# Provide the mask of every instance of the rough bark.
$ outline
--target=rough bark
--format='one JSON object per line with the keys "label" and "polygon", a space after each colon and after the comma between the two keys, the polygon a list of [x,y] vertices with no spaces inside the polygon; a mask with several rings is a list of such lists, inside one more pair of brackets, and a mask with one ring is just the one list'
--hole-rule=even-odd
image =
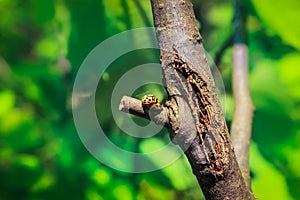
{"label": "rough bark", "polygon": [[[154,110],[152,119],[162,122],[169,131],[172,142],[179,145],[185,153],[189,161],[193,172],[197,179],[206,199],[212,200],[227,199],[256,199],[246,185],[238,165],[230,139],[224,116],[223,115],[211,72],[206,58],[201,36],[197,28],[197,23],[194,14],[192,5],[189,0],[151,0],[155,27],[161,55],[163,81],[168,94],[168,99],[165,107],[156,104],[146,111],[140,102],[133,103],[138,106],[122,101],[119,109],[130,112],[137,112],[148,119],[148,111]],[[129,98],[125,97],[125,101],[131,101]]]}
{"label": "rough bark", "polygon": [[169,123],[167,126],[173,142],[178,144],[185,152],[191,165],[193,171],[201,187],[206,199],[254,199],[254,197],[246,186],[237,162],[229,136],[225,121],[217,95],[212,75],[207,62],[201,36],[197,28],[197,23],[194,14],[191,2],[187,0],[152,0],[152,7],[157,36],[161,52],[161,57],[163,80],[168,93],[169,99],[167,106],[169,110]]}

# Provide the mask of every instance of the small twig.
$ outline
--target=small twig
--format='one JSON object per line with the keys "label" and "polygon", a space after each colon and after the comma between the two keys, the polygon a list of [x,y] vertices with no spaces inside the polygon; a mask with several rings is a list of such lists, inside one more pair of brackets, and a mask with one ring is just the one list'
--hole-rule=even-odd
{"label": "small twig", "polygon": [[168,124],[169,120],[168,119],[168,110],[167,108],[162,106],[163,105],[157,106],[153,106],[149,109],[142,106],[142,102],[141,101],[128,96],[123,96],[120,102],[119,106],[119,110],[128,113],[147,119],[152,121],[156,123],[156,124],[163,125]]}
{"label": "small twig", "polygon": [[142,107],[142,105],[141,101],[138,100],[130,97],[128,96],[123,96],[119,105],[119,110],[124,112],[133,114],[149,120],[149,116],[145,113]]}

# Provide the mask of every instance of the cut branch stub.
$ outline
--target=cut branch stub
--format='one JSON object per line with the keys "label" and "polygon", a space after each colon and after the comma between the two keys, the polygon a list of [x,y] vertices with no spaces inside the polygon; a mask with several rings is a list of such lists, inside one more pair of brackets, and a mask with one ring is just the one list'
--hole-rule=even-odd
{"label": "cut branch stub", "polygon": [[161,105],[154,105],[150,107],[144,106],[143,107],[142,101],[139,100],[131,97],[125,96],[123,96],[119,105],[119,110],[128,113],[150,120],[154,122],[159,125],[164,125],[169,123],[168,118],[168,110],[164,107]]}

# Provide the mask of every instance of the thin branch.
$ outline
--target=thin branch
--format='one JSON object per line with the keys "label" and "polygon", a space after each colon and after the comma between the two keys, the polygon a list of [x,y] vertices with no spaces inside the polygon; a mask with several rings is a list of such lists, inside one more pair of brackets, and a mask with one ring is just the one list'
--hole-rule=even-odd
{"label": "thin branch", "polygon": [[138,100],[128,96],[123,96],[119,105],[119,110],[124,112],[136,115],[149,120],[150,119],[148,115],[145,112],[142,107],[142,105],[141,101]]}
{"label": "thin branch", "polygon": [[251,188],[251,179],[249,171],[249,146],[251,138],[252,122],[254,107],[251,99],[249,87],[248,82],[248,50],[247,46],[243,43],[245,39],[244,35],[244,17],[242,14],[241,9],[242,9],[240,0],[236,0],[235,14],[233,22],[234,26],[234,42],[235,44],[233,48],[232,57],[233,69],[232,76],[234,103],[234,112],[233,119],[231,127],[231,137],[237,159],[244,178],[248,188]]}
{"label": "thin branch", "polygon": [[250,189],[251,184],[251,180],[249,172],[249,147],[251,135],[252,120],[254,108],[251,98],[249,89],[248,80],[248,50],[246,45],[240,44],[235,44],[233,50],[232,56],[233,64],[233,85],[234,107],[234,114],[232,123],[231,128],[231,137],[237,159],[241,170],[247,185]]}
{"label": "thin branch", "polygon": [[123,96],[120,102],[119,106],[119,110],[128,113],[150,120],[160,125],[164,125],[169,123],[168,116],[168,112],[167,108],[166,108],[161,105],[157,106],[153,106],[149,108],[147,107],[143,107],[142,103],[141,101],[131,97],[125,96]]}

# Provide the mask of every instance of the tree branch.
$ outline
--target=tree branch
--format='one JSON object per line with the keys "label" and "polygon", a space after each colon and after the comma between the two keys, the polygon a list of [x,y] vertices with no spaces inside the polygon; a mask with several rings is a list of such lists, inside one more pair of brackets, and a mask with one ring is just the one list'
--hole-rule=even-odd
{"label": "tree branch", "polygon": [[[162,68],[163,82],[168,94],[168,99],[166,103],[166,107],[160,106],[150,106],[155,108],[154,116],[161,116],[157,118],[165,122],[171,138],[172,142],[179,145],[185,153],[188,159],[194,173],[201,187],[206,199],[255,199],[245,183],[238,165],[229,136],[224,116],[223,115],[211,72],[206,58],[201,36],[197,28],[197,24],[190,0],[151,0],[152,8],[157,37],[160,49]],[[125,107],[134,108],[135,106],[121,102]]]}
{"label": "tree branch", "polygon": [[147,114],[143,109],[141,101],[138,100],[127,96],[123,96],[119,105],[119,110],[128,113],[133,114],[137,116],[139,116],[146,119],[150,120],[150,118]]}
{"label": "tree branch", "polygon": [[250,93],[248,82],[248,47],[244,44],[245,38],[245,18],[242,11],[242,6],[240,0],[236,0],[235,9],[235,15],[233,20],[234,30],[234,45],[232,55],[233,70],[232,74],[232,78],[234,102],[234,111],[233,120],[231,126],[231,137],[237,159],[244,178],[248,188],[251,188],[251,179],[249,171],[249,146],[251,138],[252,121],[254,108],[251,98]]}
{"label": "tree branch", "polygon": [[[161,51],[161,56],[163,79],[169,98],[169,125],[167,126],[173,143],[178,144],[185,152],[194,173],[201,187],[206,199],[255,199],[245,184],[237,163],[226,125],[225,119],[222,113],[220,104],[214,83],[205,54],[200,33],[199,33],[191,2],[188,0],[151,0],[155,27],[158,40]],[[235,188],[239,188],[238,192]]]}
{"label": "tree branch", "polygon": [[251,189],[251,180],[249,170],[249,147],[251,135],[252,124],[252,120],[254,108],[251,98],[249,89],[248,80],[248,50],[246,45],[242,44],[235,44],[233,50],[232,56],[233,64],[233,85],[234,107],[234,112],[233,119],[231,127],[231,137],[237,159],[241,170],[247,185]]}
{"label": "tree branch", "polygon": [[168,112],[167,108],[166,108],[161,105],[151,106],[150,108],[146,107],[143,106],[141,101],[127,96],[123,96],[119,105],[119,110],[128,113],[147,119],[152,121],[159,125],[164,125],[169,123],[168,118]]}

